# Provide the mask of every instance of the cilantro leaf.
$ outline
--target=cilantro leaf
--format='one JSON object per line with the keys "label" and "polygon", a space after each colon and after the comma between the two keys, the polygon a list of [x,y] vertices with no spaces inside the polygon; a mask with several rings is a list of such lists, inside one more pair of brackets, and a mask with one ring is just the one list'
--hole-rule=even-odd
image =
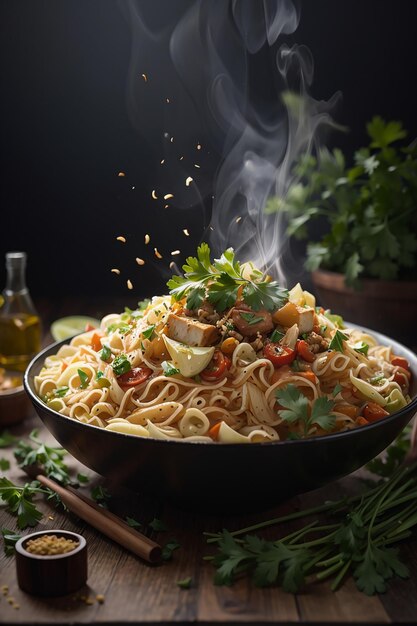
{"label": "cilantro leaf", "polygon": [[339,330],[336,330],[336,331],[329,345],[329,349],[341,352],[345,351],[344,350],[343,341],[345,341],[349,338],[346,335]]}
{"label": "cilantro leaf", "polygon": [[176,550],[181,547],[179,542],[175,539],[172,539],[163,545],[162,550],[162,560],[165,561],[169,561],[172,559],[173,553]]}
{"label": "cilantro leaf", "polygon": [[105,486],[101,485],[95,485],[91,490],[91,495],[92,499],[104,508],[107,508],[107,503],[111,496],[111,495]]}
{"label": "cilantro leaf", "polygon": [[80,379],[80,387],[81,389],[85,389],[87,386],[89,382],[89,378],[87,374],[81,369],[77,369],[77,372]]}
{"label": "cilantro leaf", "polygon": [[309,404],[308,400],[298,389],[295,385],[291,384],[284,388],[279,389],[276,393],[277,400],[281,406],[288,410],[279,410],[279,414],[282,419],[290,423],[298,421],[307,422],[308,420],[308,408]]}
{"label": "cilantro leaf", "polygon": [[143,337],[147,339],[149,339],[151,338],[153,334],[155,329],[155,325],[152,325],[143,331],[142,332]]}
{"label": "cilantro leaf", "polygon": [[109,346],[108,345],[104,345],[101,351],[99,352],[99,356],[102,361],[108,361],[111,356],[111,351]]}
{"label": "cilantro leaf", "polygon": [[164,375],[169,377],[178,374],[180,374],[180,370],[174,366],[171,362],[165,361],[161,362],[161,366],[163,370]]}
{"label": "cilantro leaf", "polygon": [[151,528],[156,532],[164,532],[168,530],[168,529],[165,523],[161,520],[157,518],[155,518],[147,525]]}
{"label": "cilantro leaf", "polygon": [[11,435],[9,431],[5,430],[0,434],[0,448],[4,448],[12,446],[17,440],[16,436]]}
{"label": "cilantro leaf", "polygon": [[178,586],[182,589],[190,589],[192,584],[192,578],[190,577],[186,577],[186,578],[179,580],[177,580],[177,586]]}
{"label": "cilantro leaf", "polygon": [[253,325],[258,323],[264,321],[264,317],[257,316],[253,313],[244,312],[240,311],[240,317],[246,321],[249,325]]}
{"label": "cilantro leaf", "polygon": [[70,482],[70,478],[67,467],[63,460],[68,451],[60,447],[49,446],[40,441],[37,435],[37,431],[32,431],[29,437],[32,442],[38,447],[34,447],[30,444],[23,441],[19,442],[14,451],[14,455],[20,467],[24,467],[34,465],[39,465],[44,471],[47,476],[64,485]]}
{"label": "cilantro leaf", "polygon": [[7,528],[2,528],[1,531],[3,537],[4,545],[4,551],[6,556],[12,556],[15,551],[15,544],[22,536]]}
{"label": "cilantro leaf", "polygon": [[380,116],[376,116],[368,123],[366,127],[368,134],[372,140],[371,147],[376,148],[385,148],[396,141],[405,138],[407,134],[403,128],[401,122],[397,121],[393,121],[386,123]]}
{"label": "cilantro leaf", "polygon": [[335,402],[325,397],[320,397],[315,400],[312,407],[311,416],[309,422],[312,424],[316,424],[324,430],[329,430],[334,427],[336,417],[331,413]]}
{"label": "cilantro leaf", "polygon": [[129,360],[125,354],[119,354],[112,363],[112,368],[117,377],[131,370],[131,364]]}
{"label": "cilantro leaf", "polygon": [[282,307],[285,302],[288,298],[288,291],[280,286],[276,281],[266,282],[254,282],[250,281],[245,286],[243,290],[243,297],[245,302],[256,311],[262,308],[264,308],[269,311]]}
{"label": "cilantro leaf", "polygon": [[10,461],[5,458],[0,458],[0,470],[5,471],[9,470],[10,468]]}
{"label": "cilantro leaf", "polygon": [[358,341],[352,346],[354,350],[363,354],[366,356],[367,356],[369,348],[369,345],[366,343],[362,341]]}
{"label": "cilantro leaf", "polygon": [[26,528],[28,526],[34,526],[39,522],[42,517],[42,512],[38,510],[32,500],[34,495],[39,492],[44,493],[44,489],[39,489],[37,482],[27,483],[22,487],[17,486],[5,477],[0,477],[0,495],[1,499],[7,502],[10,512],[17,515],[17,524],[20,529]]}

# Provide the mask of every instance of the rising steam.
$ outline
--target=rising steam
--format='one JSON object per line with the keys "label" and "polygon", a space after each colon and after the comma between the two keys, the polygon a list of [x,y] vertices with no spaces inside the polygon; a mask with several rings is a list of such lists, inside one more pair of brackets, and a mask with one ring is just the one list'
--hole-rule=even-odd
{"label": "rising steam", "polygon": [[[299,24],[299,14],[291,0],[198,0],[194,2],[153,3],[155,27],[144,13],[145,3],[128,2],[133,32],[133,45],[128,97],[131,119],[142,135],[146,134],[150,144],[169,151],[172,147],[166,137],[174,136],[185,155],[195,149],[196,140],[204,136],[212,154],[219,155],[215,180],[200,178],[194,199],[195,204],[214,192],[210,228],[203,238],[208,239],[214,254],[232,245],[241,261],[252,260],[284,283],[291,282],[300,274],[301,263],[289,265],[288,243],[281,214],[267,215],[264,209],[270,195],[285,196],[292,181],[292,166],[299,155],[315,150],[319,128],[331,123],[330,112],[336,99],[320,103],[308,95],[313,76],[313,61],[307,47],[280,43],[281,36],[293,34]],[[268,98],[259,98],[254,91],[253,60],[260,52],[269,69],[264,74],[271,87]],[[185,164],[175,160],[164,173],[172,187],[185,177]],[[140,68],[146,68],[156,81],[154,88],[145,95],[137,91]],[[167,14],[166,7],[172,4],[176,7],[176,20]],[[167,112],[166,95],[171,94],[174,105]],[[181,207],[186,199],[178,189],[177,206]]]}

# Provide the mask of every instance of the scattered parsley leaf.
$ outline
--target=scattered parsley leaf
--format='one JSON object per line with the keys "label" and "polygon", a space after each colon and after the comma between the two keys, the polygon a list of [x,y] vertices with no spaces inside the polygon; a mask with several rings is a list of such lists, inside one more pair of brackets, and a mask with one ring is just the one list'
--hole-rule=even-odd
{"label": "scattered parsley leaf", "polygon": [[190,589],[192,584],[192,579],[191,577],[187,577],[181,580],[177,580],[176,584],[182,589]]}
{"label": "scattered parsley leaf", "polygon": [[240,317],[250,325],[253,325],[258,323],[264,321],[264,317],[257,316],[253,313],[245,312],[241,311],[240,313]]}
{"label": "scattered parsley leaf", "polygon": [[142,526],[142,524],[135,519],[130,517],[126,517],[126,522],[128,525],[129,526],[133,528],[141,528]]}
{"label": "scattered parsley leaf", "polygon": [[10,468],[10,464],[9,460],[4,458],[0,458],[0,470],[5,471],[9,470]]}
{"label": "scattered parsley leaf", "polygon": [[325,397],[318,397],[314,402],[312,408],[309,424],[316,424],[324,430],[328,430],[332,429],[335,423],[335,416],[331,412],[334,406],[334,402]]}
{"label": "scattered parsley leaf", "polygon": [[69,390],[69,387],[67,386],[61,386],[61,387],[54,389],[52,393],[53,396],[56,397],[60,398],[65,396]]}
{"label": "scattered parsley leaf", "polygon": [[180,543],[175,539],[170,539],[162,548],[162,560],[164,561],[168,561],[172,559],[173,553],[176,549],[180,548]]}
{"label": "scattered parsley leaf", "polygon": [[345,341],[349,338],[346,335],[339,330],[336,330],[336,331],[329,345],[329,349],[341,352],[345,351],[344,350],[343,341]]}
{"label": "scattered parsley leaf", "polygon": [[43,468],[45,475],[64,485],[70,483],[70,478],[67,467],[64,462],[63,459],[67,452],[64,448],[58,447],[48,446],[38,439],[38,433],[36,429],[30,434],[29,439],[36,445],[35,449],[32,445],[20,440],[14,451],[14,455],[20,467],[24,467],[34,465],[38,465]]}
{"label": "scattered parsley leaf", "polygon": [[155,329],[155,325],[151,325],[141,333],[142,335],[145,339],[149,339],[151,338],[153,334]]}
{"label": "scattered parsley leaf", "polygon": [[80,473],[78,473],[77,476],[77,481],[81,484],[85,484],[89,482],[89,478],[87,475]]}
{"label": "scattered parsley leaf", "polygon": [[278,410],[279,417],[285,421],[291,424],[298,422],[303,428],[305,437],[307,436],[312,425],[315,424],[325,430],[330,430],[334,425],[335,421],[335,417],[331,412],[335,402],[325,397],[318,397],[312,404],[311,413],[310,410],[310,405],[307,397],[302,394],[296,386],[292,384],[288,384],[285,388],[278,389],[276,393],[276,397],[280,406],[285,408]]}
{"label": "scattered parsley leaf", "polygon": [[11,513],[17,515],[17,524],[20,529],[24,529],[28,526],[34,526],[39,522],[42,517],[42,512],[38,510],[32,500],[33,496],[37,493],[45,493],[45,490],[39,488],[39,484],[35,481],[32,483],[27,483],[22,487],[16,485],[6,478],[1,476],[0,481],[0,496],[2,500],[6,502]]}
{"label": "scattered parsley leaf", "polygon": [[271,342],[276,343],[277,343],[284,337],[284,333],[281,332],[276,329],[274,329],[273,333],[272,333],[270,338]]}
{"label": "scattered parsley leaf", "polygon": [[359,341],[352,345],[352,348],[356,351],[361,353],[367,356],[369,348],[369,345],[363,341]]}
{"label": "scattered parsley leaf", "polygon": [[100,370],[98,370],[95,377],[96,380],[100,380],[104,375],[104,372]]}
{"label": "scattered parsley leaf", "polygon": [[96,485],[91,490],[91,495],[92,499],[96,501],[98,504],[104,508],[107,508],[107,501],[111,498],[111,494],[108,492],[107,488],[101,485]]}
{"label": "scattered parsley leaf", "polygon": [[131,364],[129,360],[125,354],[119,354],[114,360],[112,364],[112,368],[117,377],[130,371],[131,369]]}
{"label": "scattered parsley leaf", "polygon": [[111,355],[111,351],[109,346],[108,345],[104,345],[101,351],[98,353],[101,360],[103,361],[107,361],[110,359]]}
{"label": "scattered parsley leaf", "polygon": [[155,518],[147,525],[151,528],[156,532],[163,532],[168,530],[167,526],[160,519],[156,518]]}
{"label": "scattered parsley leaf", "polygon": [[15,544],[22,536],[7,528],[2,528],[1,531],[3,537],[4,545],[4,551],[6,556],[12,556],[15,551]]}
{"label": "scattered parsley leaf", "polygon": [[89,378],[87,374],[81,369],[77,369],[77,372],[80,379],[80,387],[81,389],[85,389],[87,386],[89,382]]}
{"label": "scattered parsley leaf", "polygon": [[339,384],[341,383],[337,383],[334,388],[331,395],[334,399],[343,389],[342,385]]}

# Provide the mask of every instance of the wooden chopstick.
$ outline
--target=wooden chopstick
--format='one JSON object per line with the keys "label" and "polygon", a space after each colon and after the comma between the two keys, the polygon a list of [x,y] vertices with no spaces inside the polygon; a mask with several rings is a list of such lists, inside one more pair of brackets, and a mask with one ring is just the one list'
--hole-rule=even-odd
{"label": "wooden chopstick", "polygon": [[122,520],[109,511],[100,507],[93,501],[82,494],[76,492],[76,490],[70,487],[65,487],[42,474],[37,474],[36,478],[41,484],[57,493],[68,509],[105,535],[138,556],[151,563],[156,563],[162,561],[162,547],[141,533],[130,527]]}

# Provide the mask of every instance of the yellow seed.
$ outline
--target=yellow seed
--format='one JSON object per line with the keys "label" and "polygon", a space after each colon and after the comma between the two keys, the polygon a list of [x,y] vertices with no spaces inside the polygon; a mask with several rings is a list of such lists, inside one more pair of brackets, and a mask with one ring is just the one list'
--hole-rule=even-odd
{"label": "yellow seed", "polygon": [[161,254],[159,252],[157,248],[156,247],[154,248],[155,256],[160,259],[162,259],[163,258]]}
{"label": "yellow seed", "polygon": [[118,275],[120,274],[120,270],[116,268],[112,268],[111,271],[112,272]]}
{"label": "yellow seed", "polygon": [[121,171],[119,172],[118,173],[118,177],[125,177],[125,173]]}
{"label": "yellow seed", "polygon": [[85,604],[88,605],[93,605],[94,603],[94,599],[92,599],[88,597],[87,599],[86,597]]}
{"label": "yellow seed", "polygon": [[17,610],[20,609],[20,605],[16,603],[13,604],[13,609]]}
{"label": "yellow seed", "polygon": [[123,236],[119,236],[116,238],[119,242],[120,241],[124,243],[126,242],[126,238]]}
{"label": "yellow seed", "polygon": [[145,243],[145,244],[149,244],[150,240],[150,238],[149,234],[146,234],[144,239]]}
{"label": "yellow seed", "polygon": [[143,73],[142,75],[141,75],[145,82],[149,81],[148,80],[147,77],[147,75]]}
{"label": "yellow seed", "polygon": [[165,204],[164,206],[165,210],[167,208],[169,208],[169,204]]}
{"label": "yellow seed", "polygon": [[105,596],[102,594],[97,594],[96,597],[97,602],[101,604],[103,604],[105,600]]}
{"label": "yellow seed", "polygon": [[142,259],[138,257],[136,257],[136,263],[141,266],[145,264],[145,261]]}
{"label": "yellow seed", "polygon": [[1,586],[1,590],[4,594],[5,591],[7,593],[9,589],[9,586],[6,584],[5,584]]}
{"label": "yellow seed", "polygon": [[240,216],[236,218],[236,223],[239,223],[241,221],[242,217]]}
{"label": "yellow seed", "polygon": [[189,233],[188,229],[183,229],[183,232],[185,236],[189,236]]}
{"label": "yellow seed", "polygon": [[221,350],[224,354],[229,355],[233,354],[233,353],[235,349],[239,343],[235,338],[231,337],[229,337],[222,342],[221,346]]}
{"label": "yellow seed", "polygon": [[13,604],[15,603],[15,599],[13,597],[9,596],[7,599],[7,601],[9,604]]}
{"label": "yellow seed", "polygon": [[51,515],[50,516],[49,514],[48,519],[52,521],[54,520],[54,517]]}
{"label": "yellow seed", "polygon": [[130,291],[131,290],[133,289],[133,285],[131,281],[128,278],[126,285],[127,283],[127,287]]}
{"label": "yellow seed", "polygon": [[156,191],[154,190],[153,189],[151,194],[152,198],[156,200],[157,198]]}
{"label": "yellow seed", "polygon": [[166,194],[164,196],[164,200],[167,200],[172,198],[175,196],[171,193]]}
{"label": "yellow seed", "polygon": [[187,187],[190,186],[191,182],[193,182],[193,178],[189,176],[186,180],[185,183]]}
{"label": "yellow seed", "polygon": [[171,252],[171,256],[179,255],[180,254],[180,250],[175,250]]}

